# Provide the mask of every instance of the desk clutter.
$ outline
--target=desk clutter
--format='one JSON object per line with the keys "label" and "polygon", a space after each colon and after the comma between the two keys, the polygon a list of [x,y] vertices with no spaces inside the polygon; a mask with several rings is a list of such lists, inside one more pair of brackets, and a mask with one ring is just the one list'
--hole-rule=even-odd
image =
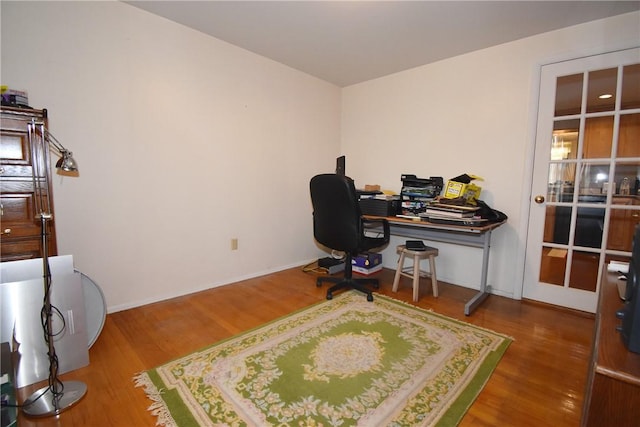
{"label": "desk clutter", "polygon": [[442,177],[432,176],[428,178],[420,178],[412,174],[401,174],[402,187],[399,195],[381,191],[378,186],[366,186],[364,190],[358,191],[360,208],[364,215],[379,216],[395,216],[434,223],[470,226],[480,226],[493,222],[500,222],[508,219],[505,214],[490,207],[479,198],[482,189],[471,181],[479,181],[483,179],[475,175],[463,174],[447,181],[446,186]]}
{"label": "desk clutter", "polygon": [[424,212],[429,204],[439,196],[443,188],[444,182],[442,177],[419,178],[414,175],[405,174],[401,175],[402,187],[400,195],[401,203],[401,214],[409,215]]}

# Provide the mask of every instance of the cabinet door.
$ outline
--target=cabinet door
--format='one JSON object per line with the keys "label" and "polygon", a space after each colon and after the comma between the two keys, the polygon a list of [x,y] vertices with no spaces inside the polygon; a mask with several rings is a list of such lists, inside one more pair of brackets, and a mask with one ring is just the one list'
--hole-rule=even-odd
{"label": "cabinet door", "polygon": [[[34,161],[38,162],[37,166],[44,171],[44,164],[42,160],[42,153],[38,151],[34,152],[34,148],[41,149],[41,146],[32,146],[29,140],[28,128],[28,124],[33,121],[42,123],[46,122],[46,110],[25,110],[3,107],[0,111],[0,178],[4,182],[6,179],[19,178],[27,180],[33,180]],[[36,158],[32,158],[35,154]]]}
{"label": "cabinet door", "polygon": [[[5,120],[3,119],[0,143],[0,162],[2,169],[2,177],[16,177],[31,178],[33,171],[30,147],[26,130],[20,131],[5,129]],[[10,121],[15,123],[15,120]]]}
{"label": "cabinet door", "polygon": [[[0,142],[0,261],[8,261],[41,257],[42,224],[40,219],[41,206],[45,206],[53,214],[49,177],[34,177],[34,170],[45,171],[42,148],[48,148],[40,138],[29,138],[28,125],[32,120],[41,123],[46,122],[46,110],[28,110],[3,107],[1,111]],[[54,221],[47,221],[47,233],[49,237],[49,255],[57,255]],[[38,192],[36,186],[37,182],[44,183]]]}

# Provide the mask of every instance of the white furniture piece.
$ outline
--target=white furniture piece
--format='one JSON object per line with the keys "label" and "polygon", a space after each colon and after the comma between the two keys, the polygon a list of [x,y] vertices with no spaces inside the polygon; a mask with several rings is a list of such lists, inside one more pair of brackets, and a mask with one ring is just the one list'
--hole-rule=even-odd
{"label": "white furniture piece", "polygon": [[[43,267],[41,258],[0,263],[0,294],[1,308],[0,337],[2,341],[11,343],[11,351],[17,353],[18,359],[15,365],[16,373],[16,386],[20,388],[46,379],[49,374],[47,347],[43,339],[42,321],[40,312],[44,296],[42,283]],[[51,302],[58,310],[53,319],[53,329],[60,373],[65,373],[89,365],[88,341],[89,342],[85,309],[85,301],[81,276],[74,272],[72,255],[49,257],[52,280],[55,284],[52,288]]]}

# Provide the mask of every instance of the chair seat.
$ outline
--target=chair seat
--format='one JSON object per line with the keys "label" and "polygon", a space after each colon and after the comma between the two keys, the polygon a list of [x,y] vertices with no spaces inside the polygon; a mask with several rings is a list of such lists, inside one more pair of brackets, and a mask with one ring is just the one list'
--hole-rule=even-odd
{"label": "chair seat", "polygon": [[[398,245],[396,250],[399,255],[398,264],[393,283],[392,291],[397,292],[401,275],[413,279],[413,301],[417,302],[419,298],[419,282],[421,277],[431,277],[432,289],[434,297],[438,297],[438,289],[436,272],[435,259],[439,252],[437,248],[427,246],[425,250],[413,250],[407,249],[405,245]],[[420,261],[424,259],[429,259],[429,271],[422,270],[420,267]],[[404,265],[406,257],[413,261],[413,266],[405,267]]]}

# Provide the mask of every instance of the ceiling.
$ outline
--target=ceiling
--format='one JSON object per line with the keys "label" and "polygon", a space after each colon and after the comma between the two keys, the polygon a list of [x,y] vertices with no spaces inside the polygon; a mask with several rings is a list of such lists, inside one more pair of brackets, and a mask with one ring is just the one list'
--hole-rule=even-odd
{"label": "ceiling", "polygon": [[380,77],[447,58],[565,27],[629,12],[640,9],[640,1],[362,1],[194,1],[147,0],[125,2],[132,5],[312,75],[342,87]]}

